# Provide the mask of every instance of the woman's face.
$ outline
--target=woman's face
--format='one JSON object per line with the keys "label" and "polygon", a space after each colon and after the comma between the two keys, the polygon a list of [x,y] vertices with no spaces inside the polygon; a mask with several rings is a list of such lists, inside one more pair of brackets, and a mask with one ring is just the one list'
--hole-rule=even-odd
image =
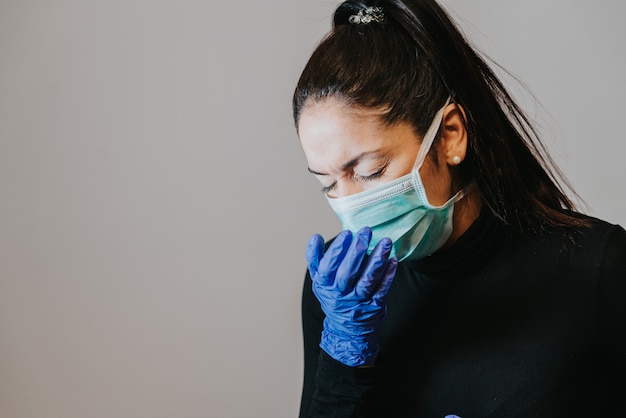
{"label": "woman's face", "polygon": [[[389,126],[381,122],[379,113],[372,110],[350,107],[334,99],[331,98],[307,104],[301,114],[298,127],[299,138],[308,164],[309,171],[315,175],[322,185],[324,192],[330,197],[343,197],[364,191],[378,186],[410,173],[413,168],[420,145],[420,140],[409,123],[402,122]],[[429,155],[419,171],[431,205],[443,205],[451,196],[451,175],[443,153],[437,152],[437,163]],[[437,147],[438,140],[433,147]]]}

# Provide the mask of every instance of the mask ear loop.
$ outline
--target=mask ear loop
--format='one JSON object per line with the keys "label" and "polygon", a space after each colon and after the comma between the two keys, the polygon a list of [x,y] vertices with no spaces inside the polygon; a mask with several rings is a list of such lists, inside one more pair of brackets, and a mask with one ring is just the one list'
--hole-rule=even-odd
{"label": "mask ear loop", "polygon": [[419,181],[419,171],[425,160],[427,155],[431,148],[442,121],[444,111],[448,104],[450,103],[451,97],[449,96],[444,104],[436,114],[429,128],[424,136],[417,155],[412,172],[413,184],[416,185]]}
{"label": "mask ear loop", "polygon": [[[444,105],[436,114],[431,125],[425,135],[417,155],[412,174],[412,179],[414,187],[420,182],[419,171],[424,162],[427,155],[431,148],[436,136],[436,134],[440,127],[445,109],[451,100],[451,96],[449,96]],[[446,202],[443,206],[445,206],[451,201],[457,202],[469,194],[474,188],[476,184],[472,183],[460,190]]]}

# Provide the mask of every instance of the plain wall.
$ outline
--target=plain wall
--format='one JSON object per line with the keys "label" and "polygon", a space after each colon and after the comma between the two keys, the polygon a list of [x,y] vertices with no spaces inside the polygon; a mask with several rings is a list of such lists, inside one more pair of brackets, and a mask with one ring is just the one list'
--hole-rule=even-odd
{"label": "plain wall", "polygon": [[[291,92],[311,50],[329,26],[336,2],[324,0],[242,0],[238,1],[160,0],[0,0],[0,416],[9,418],[214,417],[293,417],[297,413],[302,375],[299,302],[306,240],[314,232],[333,235],[339,226],[307,169],[291,122]],[[574,1],[446,0],[474,42],[527,84],[545,109],[536,106],[521,89],[513,88],[542,127],[553,155],[594,215],[626,225],[626,208],[623,128],[626,62],[623,51],[625,3],[607,0],[592,3]]]}

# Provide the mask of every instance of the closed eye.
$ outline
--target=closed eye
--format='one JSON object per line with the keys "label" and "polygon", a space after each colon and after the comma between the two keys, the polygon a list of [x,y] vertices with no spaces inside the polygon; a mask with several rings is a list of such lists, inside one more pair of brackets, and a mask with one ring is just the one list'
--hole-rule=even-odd
{"label": "closed eye", "polygon": [[[388,165],[386,162],[383,166],[373,173],[367,175],[363,175],[352,172],[351,175],[353,181],[362,182],[366,182],[374,180],[381,177],[385,172]],[[336,188],[337,184],[337,181],[334,182],[327,186],[322,187],[321,190],[322,193],[327,194]],[[324,174],[316,173],[313,174],[322,175]]]}
{"label": "closed eye", "polygon": [[[354,172],[352,176],[354,180],[361,182],[365,182],[374,180],[380,177],[385,173],[386,166],[369,175],[365,176],[359,175]],[[327,194],[336,188],[337,183],[336,181],[331,184],[327,186],[322,187],[321,192]]]}
{"label": "closed eye", "polygon": [[355,173],[353,176],[357,181],[361,181],[365,182],[373,180],[378,178],[382,176],[385,171],[386,167],[387,166],[383,167],[379,170],[371,174],[366,176],[362,176]]}
{"label": "closed eye", "polygon": [[335,182],[334,182],[328,186],[326,186],[322,187],[321,192],[325,194],[329,193],[331,191],[335,188],[337,183]]}

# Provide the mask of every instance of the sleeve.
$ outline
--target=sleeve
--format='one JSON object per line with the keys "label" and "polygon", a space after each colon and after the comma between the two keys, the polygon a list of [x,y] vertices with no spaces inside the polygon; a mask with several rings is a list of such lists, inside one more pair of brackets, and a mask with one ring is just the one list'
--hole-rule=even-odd
{"label": "sleeve", "polygon": [[626,231],[618,226],[614,226],[608,238],[601,264],[597,291],[598,299],[598,327],[605,352],[608,356],[616,361],[615,367],[626,373]]}
{"label": "sleeve", "polygon": [[381,365],[364,368],[354,368],[339,363],[319,348],[324,316],[320,306],[312,291],[312,283],[308,272],[305,278],[302,299],[302,321],[304,344],[304,379],[299,418],[344,418],[355,417],[364,418],[385,416],[381,412],[381,405],[382,401],[377,386],[383,369]]}
{"label": "sleeve", "polygon": [[602,365],[604,370],[601,378],[604,382],[602,393],[603,401],[596,412],[598,416],[626,416],[626,404],[623,400],[623,396],[626,391],[626,381],[624,377],[626,373],[626,230],[616,226],[612,229],[603,252],[602,260],[600,266],[597,293],[597,311],[596,326],[598,331],[600,352],[599,361]]}
{"label": "sleeve", "polygon": [[318,367],[318,360],[321,350],[319,346],[323,324],[324,315],[322,311],[319,303],[313,294],[311,278],[307,270],[304,282],[302,297],[301,313],[302,317],[302,328],[304,344],[304,378],[299,417],[304,418],[308,417],[308,413],[315,389],[315,377]]}

